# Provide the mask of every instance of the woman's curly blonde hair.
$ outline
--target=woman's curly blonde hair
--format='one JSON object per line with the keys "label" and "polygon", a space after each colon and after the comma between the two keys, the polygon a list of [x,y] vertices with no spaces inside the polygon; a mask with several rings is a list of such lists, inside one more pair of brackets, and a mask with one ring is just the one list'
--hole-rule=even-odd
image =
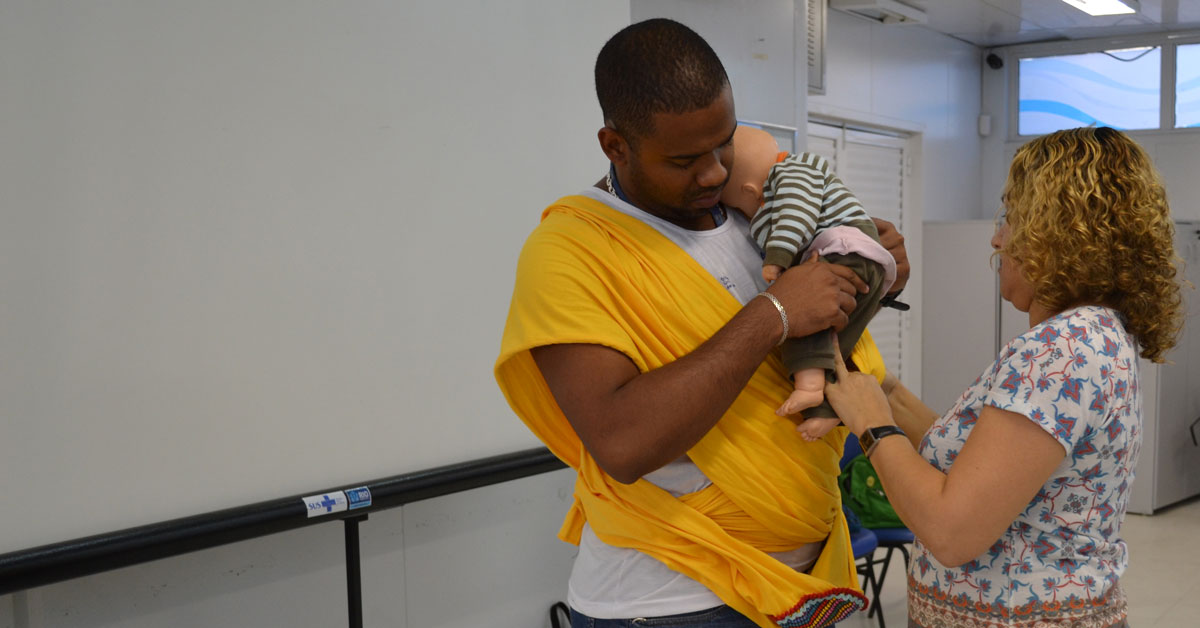
{"label": "woman's curly blonde hair", "polygon": [[1159,176],[1146,152],[1125,134],[1107,127],[1084,127],[1047,134],[1022,146],[1014,157],[1003,194],[1010,234],[1003,252],[1020,261],[1024,278],[1031,283],[1036,301],[1056,312],[1082,304],[1103,304],[1122,313],[1128,331],[1138,340],[1142,356],[1157,363],[1176,342],[1182,323],[1181,290],[1176,278],[1178,258],[1173,247],[1174,229],[1164,189]]}

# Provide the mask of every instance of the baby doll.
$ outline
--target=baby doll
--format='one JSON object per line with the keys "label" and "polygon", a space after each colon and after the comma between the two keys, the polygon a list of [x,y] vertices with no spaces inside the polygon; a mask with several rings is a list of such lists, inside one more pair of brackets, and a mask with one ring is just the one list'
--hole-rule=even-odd
{"label": "baby doll", "polygon": [[[879,244],[877,228],[849,189],[840,181],[824,158],[811,153],[790,154],[778,151],[778,145],[769,132],[741,125],[734,132],[734,163],[721,200],[725,205],[739,210],[751,220],[751,233],[764,253],[763,278],[772,283],[785,269],[815,255],[828,262],[848,266],[871,287],[867,294],[859,294],[848,325],[838,334],[845,360],[877,310],[881,299],[895,279],[895,259]],[[805,420],[796,428],[807,441],[818,440],[840,422],[822,395],[825,381],[833,372],[832,339],[826,331],[784,342],[782,349],[783,364],[793,376],[794,391],[776,413],[785,417],[803,411]]]}

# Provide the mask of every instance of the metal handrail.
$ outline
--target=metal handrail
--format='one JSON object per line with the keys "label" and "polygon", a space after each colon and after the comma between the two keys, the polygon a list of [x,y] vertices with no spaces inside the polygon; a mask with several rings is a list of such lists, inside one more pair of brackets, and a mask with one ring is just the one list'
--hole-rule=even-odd
{"label": "metal handrail", "polygon": [[[525,450],[393,476],[353,485],[307,493],[16,551],[0,555],[0,595],[164,558],[340,519],[346,525],[347,571],[351,627],[361,626],[361,593],[358,582],[358,525],[369,513],[393,508],[414,502],[561,469],[566,466],[544,447]],[[365,488],[370,493],[369,505],[311,518],[304,496],[359,492]]]}

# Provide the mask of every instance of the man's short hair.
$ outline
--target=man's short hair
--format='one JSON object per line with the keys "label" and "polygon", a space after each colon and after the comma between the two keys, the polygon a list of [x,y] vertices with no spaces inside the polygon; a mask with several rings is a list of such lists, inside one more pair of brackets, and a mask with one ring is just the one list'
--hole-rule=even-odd
{"label": "man's short hair", "polygon": [[712,104],[729,83],[725,70],[717,55],[704,39],[688,27],[669,19],[657,18],[633,24],[616,33],[600,51],[594,68],[597,94],[606,123],[624,134],[628,140],[653,133],[653,115],[659,113],[681,114],[702,109]]}

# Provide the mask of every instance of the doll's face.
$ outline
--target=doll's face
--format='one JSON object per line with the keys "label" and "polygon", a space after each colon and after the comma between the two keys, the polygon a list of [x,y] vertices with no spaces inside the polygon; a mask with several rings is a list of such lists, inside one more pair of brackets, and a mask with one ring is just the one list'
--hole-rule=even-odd
{"label": "doll's face", "polygon": [[737,209],[749,218],[753,216],[762,205],[764,188],[767,178],[776,162],[779,151],[778,144],[770,134],[762,130],[745,126],[737,128],[734,138],[735,158],[729,181],[722,195],[722,200],[726,205]]}

